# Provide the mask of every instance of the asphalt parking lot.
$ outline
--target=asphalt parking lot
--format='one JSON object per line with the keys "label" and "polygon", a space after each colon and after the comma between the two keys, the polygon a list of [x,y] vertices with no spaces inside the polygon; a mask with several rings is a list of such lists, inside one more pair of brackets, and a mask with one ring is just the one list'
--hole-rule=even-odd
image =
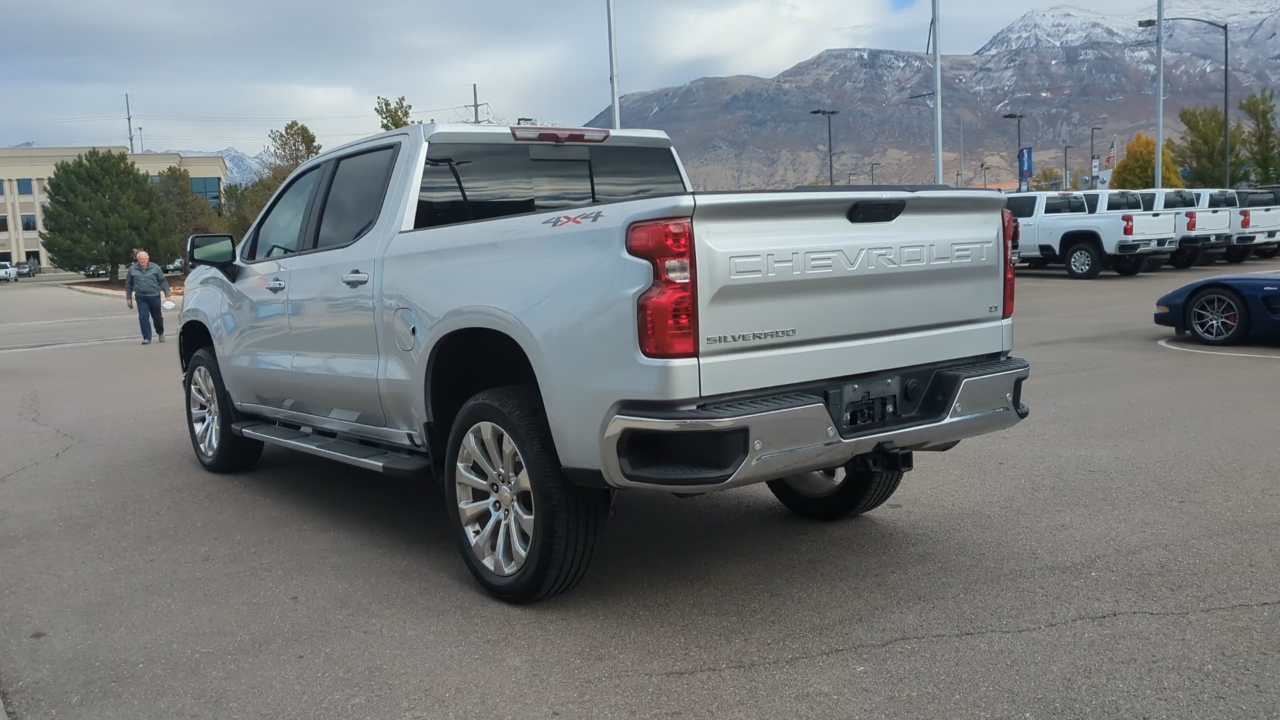
{"label": "asphalt parking lot", "polygon": [[1150,321],[1158,295],[1202,274],[1280,267],[1254,263],[1072,282],[1059,272],[1019,272],[1016,352],[1033,363],[1024,399],[1033,409],[1028,421],[1006,433],[970,441],[945,454],[923,454],[891,503],[862,518],[827,525],[794,518],[761,487],[680,500],[668,496],[622,495],[588,579],[571,594],[532,607],[509,607],[488,599],[473,583],[446,532],[439,492],[270,448],[253,473],[222,478],[201,472],[188,443],[175,344],[139,346],[135,316],[118,301],[47,284],[0,287],[0,694],[16,720],[44,718],[612,718],[617,717],[1280,718],[1280,413],[1276,402],[1280,347],[1249,347],[1211,355],[1177,342]]}

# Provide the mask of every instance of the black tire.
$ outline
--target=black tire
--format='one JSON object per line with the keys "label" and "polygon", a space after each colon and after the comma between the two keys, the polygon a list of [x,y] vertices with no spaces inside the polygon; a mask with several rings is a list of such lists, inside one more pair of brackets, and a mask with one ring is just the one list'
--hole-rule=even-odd
{"label": "black tire", "polygon": [[1139,256],[1126,256],[1114,260],[1112,264],[1112,269],[1121,276],[1130,277],[1140,274],[1144,269],[1146,265],[1146,258]]}
{"label": "black tire", "polygon": [[[246,471],[253,467],[259,459],[263,449],[261,442],[241,437],[233,433],[231,426],[235,418],[235,412],[225,387],[213,349],[208,347],[197,350],[188,364],[184,382],[189,434],[196,457],[205,469],[217,473],[229,473]],[[199,385],[205,371],[209,377],[203,384],[212,386],[212,395],[216,405],[215,419],[210,432],[215,434],[216,440],[212,452],[207,451],[199,438],[193,411],[193,403],[196,399],[192,390],[193,381]],[[204,396],[209,394],[202,388],[198,394]]]}
{"label": "black tire", "polygon": [[1274,259],[1280,252],[1280,246],[1275,246],[1262,249],[1256,249],[1253,254],[1256,257],[1262,259]]}
{"label": "black tire", "polygon": [[1043,269],[1049,267],[1050,263],[1050,260],[1043,258],[1028,260],[1028,266],[1032,269]]}
{"label": "black tire", "polygon": [[1188,269],[1200,262],[1203,252],[1199,250],[1189,250],[1179,249],[1173,253],[1168,263],[1173,267],[1179,269]]}
{"label": "black tire", "polygon": [[1252,255],[1254,248],[1246,246],[1232,246],[1227,249],[1224,258],[1228,263],[1235,264],[1239,264],[1245,262]]}
{"label": "black tire", "polygon": [[[585,576],[608,512],[610,491],[571,484],[564,476],[554,446],[544,410],[537,391],[529,387],[506,387],[483,391],[466,402],[454,420],[448,442],[444,475],[447,513],[462,556],[473,577],[493,596],[509,603],[527,603],[548,598],[574,588]],[[505,501],[514,513],[518,502],[522,512],[532,512],[533,533],[527,533],[526,556],[510,575],[497,571],[500,536],[496,537],[492,569],[472,549],[473,532],[463,525],[459,495],[459,461],[468,433],[483,423],[490,423],[513,441],[518,455],[512,464],[522,461],[524,473],[507,473]],[[508,527],[504,517],[486,508],[484,519],[476,516],[476,527],[498,525],[490,534],[505,532],[504,525],[518,540],[518,514]],[[482,465],[474,459],[468,468],[473,475],[485,477]],[[529,490],[520,490],[517,475],[526,475]],[[473,494],[466,502],[490,501]],[[489,492],[464,487],[469,493]],[[528,500],[528,511],[522,510]]]}
{"label": "black tire", "polygon": [[[1184,322],[1193,339],[1205,344],[1221,346],[1239,344],[1249,335],[1249,311],[1244,299],[1235,291],[1222,287],[1210,287],[1198,292],[1190,298],[1186,305],[1186,316]],[[1221,318],[1223,322],[1235,322],[1225,334],[1218,334],[1201,324],[1196,324],[1201,312],[1220,313],[1227,309],[1228,305],[1232,308]]]}
{"label": "black tire", "polygon": [[851,462],[846,468],[808,473],[767,482],[769,489],[782,504],[795,513],[808,518],[820,520],[835,520],[868,512],[885,503],[899,486],[904,473],[861,469],[855,469]]}
{"label": "black tire", "polygon": [[1087,242],[1078,242],[1067,249],[1063,255],[1066,265],[1068,275],[1074,279],[1092,279],[1097,277],[1103,269],[1103,256],[1097,247]]}

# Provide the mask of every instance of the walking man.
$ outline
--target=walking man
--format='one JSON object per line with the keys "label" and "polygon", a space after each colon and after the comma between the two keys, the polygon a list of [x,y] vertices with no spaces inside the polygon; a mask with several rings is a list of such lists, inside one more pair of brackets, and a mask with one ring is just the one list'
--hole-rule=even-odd
{"label": "walking man", "polygon": [[129,308],[133,308],[134,298],[136,296],[143,345],[150,344],[152,336],[152,322],[159,342],[165,342],[161,295],[162,291],[167,301],[172,295],[167,279],[159,266],[150,263],[148,253],[144,251],[137,254],[137,261],[128,269],[125,285],[126,303]]}

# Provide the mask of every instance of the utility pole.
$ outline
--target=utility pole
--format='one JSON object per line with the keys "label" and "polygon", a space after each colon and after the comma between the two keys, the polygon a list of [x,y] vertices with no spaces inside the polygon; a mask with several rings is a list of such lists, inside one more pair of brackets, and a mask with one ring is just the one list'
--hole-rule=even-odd
{"label": "utility pole", "polygon": [[933,22],[934,95],[935,106],[934,129],[935,159],[935,184],[943,185],[942,152],[942,109],[941,86],[942,80],[941,67],[939,19],[939,6],[940,0],[933,0],[932,4]]}
{"label": "utility pole", "polygon": [[478,125],[480,123],[479,116],[478,89],[477,84],[473,83],[473,99],[474,119],[474,123]]}
{"label": "utility pole", "polygon": [[125,94],[126,101],[126,109],[130,147],[130,153],[134,152],[132,119],[128,93]]}
{"label": "utility pole", "polygon": [[143,140],[143,127],[138,125],[138,135],[140,152],[145,154],[145,144]]}
{"label": "utility pole", "polygon": [[987,166],[984,161],[980,163],[980,168],[982,172],[983,180],[983,185],[984,189],[987,188]]}
{"label": "utility pole", "polygon": [[1227,23],[1223,23],[1222,28],[1224,35],[1224,84],[1223,93],[1224,99],[1223,103],[1224,113],[1224,189],[1231,189],[1230,158],[1230,128],[1228,115],[1229,106],[1229,35]]}
{"label": "utility pole", "polygon": [[828,149],[829,171],[829,185],[834,185],[834,154],[832,128],[832,117],[840,112],[836,110],[817,109],[811,111],[811,115],[822,115],[826,117],[828,128]]}
{"label": "utility pole", "polygon": [[877,166],[882,164],[877,162],[872,162],[870,165],[870,175],[871,185],[874,186],[875,184],[875,180],[874,173]]}
{"label": "utility pole", "polygon": [[852,185],[853,183],[853,179],[856,173],[852,172],[848,172],[847,184]]}
{"label": "utility pole", "polygon": [[1164,0],[1157,0],[1157,105],[1154,172],[1155,176],[1153,188],[1158,189],[1162,188],[1162,166],[1164,135],[1163,118],[1164,96]]}
{"label": "utility pole", "polygon": [[959,168],[957,174],[958,185],[963,186],[964,153],[963,138],[963,118],[962,115],[959,119],[959,145],[960,151]]}
{"label": "utility pole", "polygon": [[1097,189],[1097,176],[1101,163],[1099,162],[1095,168],[1093,162],[1097,158],[1094,145],[1094,136],[1097,131],[1103,129],[1099,127],[1091,127],[1090,144],[1090,153],[1091,189]]}
{"label": "utility pole", "polygon": [[620,129],[619,87],[617,69],[616,44],[616,37],[614,17],[614,0],[607,0],[607,10],[609,45],[610,75],[612,120],[612,129]]}

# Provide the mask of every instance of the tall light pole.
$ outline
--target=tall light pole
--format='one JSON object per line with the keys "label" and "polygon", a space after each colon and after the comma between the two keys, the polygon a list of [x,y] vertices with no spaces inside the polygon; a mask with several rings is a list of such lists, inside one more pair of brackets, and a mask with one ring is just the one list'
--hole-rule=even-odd
{"label": "tall light pole", "polygon": [[[1154,183],[1152,187],[1156,189],[1162,188],[1163,132],[1164,78],[1164,65],[1163,61],[1164,45],[1164,0],[1157,0],[1157,18],[1154,24],[1157,32],[1157,67],[1156,94],[1157,98],[1154,174]],[[1140,21],[1139,26],[1143,26],[1151,21]]]}
{"label": "tall light pole", "polygon": [[1064,145],[1063,160],[1063,166],[1064,170],[1062,184],[1062,190],[1065,191],[1069,190],[1068,183],[1068,150],[1074,147],[1070,145]]}
{"label": "tall light pole", "polygon": [[882,164],[878,162],[872,162],[870,165],[870,177],[871,185],[874,186],[875,184],[875,178],[874,173],[877,166]]}
{"label": "tall light pole", "polygon": [[832,139],[832,117],[840,112],[835,110],[817,109],[809,112],[813,115],[821,115],[826,117],[828,128],[828,149],[829,171],[829,184],[834,186],[834,166],[833,162],[834,158]]}
{"label": "tall light pole", "polygon": [[[1021,122],[1025,115],[1017,113],[1008,113],[1001,116],[1005,119],[1013,119],[1017,121],[1017,150],[1015,154],[1015,164],[1018,165],[1020,152],[1022,147],[1021,132]],[[1023,189],[1023,180],[1019,169],[1015,174],[1019,181],[1019,190]]]}
{"label": "tall light pole", "polygon": [[614,15],[614,0],[606,0],[607,6],[607,11],[609,46],[610,74],[612,117],[612,128],[621,129],[619,98],[619,87],[617,70],[616,37]]}
{"label": "tall light pole", "polygon": [[[1229,93],[1229,32],[1228,25],[1198,18],[1184,17],[1177,17],[1173,18],[1166,18],[1167,21],[1184,21],[1197,22],[1216,27],[1222,30],[1224,34],[1224,73],[1223,96],[1224,130],[1223,134],[1224,188],[1231,188],[1230,159]],[[1139,27],[1146,28],[1156,26],[1157,21],[1148,19],[1139,22]]]}
{"label": "tall light pole", "polygon": [[983,180],[983,185],[984,189],[987,188],[987,166],[984,161],[980,163],[980,168],[982,172]]}
{"label": "tall light pole", "polygon": [[941,66],[939,20],[939,6],[940,0],[933,0],[932,5],[933,29],[934,92],[934,134],[935,156],[935,182],[938,186],[943,184],[942,144],[942,111],[941,88],[942,79]]}
{"label": "tall light pole", "polygon": [[1099,127],[1090,127],[1090,158],[1091,186],[1092,190],[1097,188],[1097,169],[1092,166],[1093,159],[1096,158],[1094,142],[1094,136],[1095,132],[1104,129]]}

